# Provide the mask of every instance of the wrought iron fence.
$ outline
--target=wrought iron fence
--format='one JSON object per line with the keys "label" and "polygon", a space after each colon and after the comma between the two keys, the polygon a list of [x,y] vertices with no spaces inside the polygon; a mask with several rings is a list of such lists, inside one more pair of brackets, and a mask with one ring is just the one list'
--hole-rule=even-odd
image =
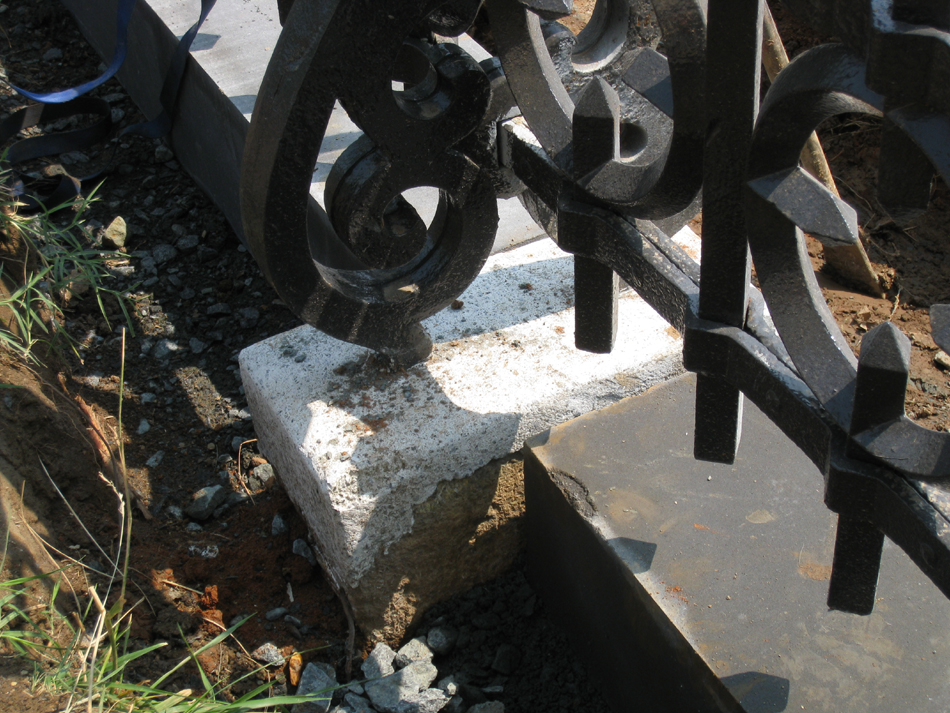
{"label": "wrought iron fence", "polygon": [[[859,241],[855,211],[798,165],[803,145],[822,121],[844,112],[883,116],[879,190],[881,202],[897,213],[926,206],[933,172],[950,176],[950,0],[785,0],[790,10],[838,43],[811,48],[780,72],[764,97],[759,97],[764,0],[598,0],[586,28],[576,35],[557,21],[571,13],[571,0],[293,0],[279,2],[286,25],[263,81],[246,148],[242,184],[243,219],[251,250],[281,297],[302,319],[332,336],[379,350],[406,364],[425,358],[432,345],[419,321],[450,304],[473,280],[489,254],[497,225],[496,198],[519,195],[535,218],[575,260],[576,345],[592,352],[610,351],[615,337],[619,276],[684,335],[684,362],[697,377],[695,457],[730,463],[737,449],[743,397],[753,400],[809,457],[826,477],[825,503],[839,518],[828,605],[860,614],[872,611],[884,535],[897,544],[950,597],[950,434],[925,429],[903,414],[911,344],[890,322],[866,333],[856,360],[826,306],[803,246],[803,229],[831,247]],[[365,133],[337,159],[327,183],[325,211],[309,197],[311,175],[336,100]],[[701,208],[702,262],[697,264],[667,236]],[[440,189],[439,209],[429,228],[400,194],[417,185]],[[934,341],[950,348],[950,304],[931,309]],[[446,39],[468,32],[493,56],[480,63]],[[750,252],[762,292],[750,286]]]}

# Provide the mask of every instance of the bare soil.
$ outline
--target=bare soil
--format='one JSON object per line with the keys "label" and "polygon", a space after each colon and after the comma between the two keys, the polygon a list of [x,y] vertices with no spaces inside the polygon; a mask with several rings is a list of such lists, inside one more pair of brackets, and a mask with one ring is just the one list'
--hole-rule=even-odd
{"label": "bare soil", "polygon": [[[36,176],[58,163],[75,176],[97,175],[84,183],[90,189],[102,182],[88,211],[88,225],[97,239],[117,215],[128,222],[128,239],[110,287],[129,291],[133,333],[128,331],[123,410],[123,441],[135,508],[130,569],[130,599],[138,602],[131,621],[134,645],[169,641],[160,657],[146,659],[129,675],[140,680],[153,680],[194,647],[213,637],[236,618],[255,614],[232,639],[200,659],[203,669],[216,681],[230,681],[261,665],[246,654],[268,641],[285,653],[303,652],[304,659],[344,667],[349,622],[321,572],[291,550],[292,540],[307,537],[305,526],[276,480],[264,484],[248,476],[264,459],[258,455],[236,365],[239,348],[300,324],[281,304],[223,218],[158,141],[130,135],[114,142],[28,166]],[[0,411],[0,498],[3,504],[1,528],[10,532],[10,548],[0,579],[65,568],[65,587],[85,602],[90,585],[109,592],[106,555],[115,560],[120,538],[119,504],[110,478],[116,458],[123,316],[114,301],[106,301],[107,321],[93,300],[77,301],[66,315],[65,327],[78,345],[78,355],[38,353],[48,367],[29,368],[4,355],[0,361]],[[101,62],[81,37],[68,13],[54,0],[12,0],[0,5],[2,79],[41,92],[77,85],[97,75]],[[58,700],[30,692],[32,671],[0,650],[0,710],[58,710]],[[196,528],[180,515],[197,490],[219,484],[246,499]],[[202,245],[191,253],[181,250],[155,273],[143,268],[136,251],[174,244],[184,235],[197,235]],[[108,98],[120,127],[144,120],[116,80],[111,80],[92,94]],[[236,695],[270,677],[275,693],[288,690],[287,666],[271,668],[234,687]],[[4,83],[0,92],[0,110],[5,116],[26,104]],[[267,621],[262,614],[281,605],[298,615],[301,625]],[[165,338],[182,347],[167,358],[155,358],[149,348]],[[169,683],[172,688],[202,688],[193,668]],[[280,513],[287,531],[274,536],[271,522]],[[35,587],[36,605],[48,600],[48,587]],[[207,315],[211,305],[225,305],[224,313]],[[189,346],[193,337],[204,342],[199,352]],[[85,530],[64,504],[73,505]],[[243,442],[239,463],[234,439]]]}

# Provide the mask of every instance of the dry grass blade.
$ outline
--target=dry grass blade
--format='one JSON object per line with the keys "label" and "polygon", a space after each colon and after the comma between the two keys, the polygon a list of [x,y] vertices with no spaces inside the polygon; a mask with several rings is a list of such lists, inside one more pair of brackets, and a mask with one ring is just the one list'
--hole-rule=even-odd
{"label": "dry grass blade", "polygon": [[50,475],[42,459],[38,457],[41,466],[49,481],[83,531],[92,543],[107,561],[113,570],[113,575],[118,575],[118,565],[113,560],[111,556],[105,552],[86,527],[81,519],[53,479]]}

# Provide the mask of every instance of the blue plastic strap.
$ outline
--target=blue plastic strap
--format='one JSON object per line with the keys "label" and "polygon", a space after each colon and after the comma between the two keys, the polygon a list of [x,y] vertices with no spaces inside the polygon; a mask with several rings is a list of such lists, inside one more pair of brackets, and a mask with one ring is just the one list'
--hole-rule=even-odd
{"label": "blue plastic strap", "polygon": [[216,0],[201,0],[201,13],[197,22],[181,37],[165,77],[160,97],[162,111],[158,116],[149,121],[129,126],[121,131],[119,135],[132,134],[155,138],[166,135],[170,130],[172,121],[171,115],[176,105],[181,82],[191,46],[200,28],[215,4]]}
{"label": "blue plastic strap", "polygon": [[71,100],[102,84],[112,77],[119,69],[125,58],[128,46],[127,42],[128,28],[136,0],[119,0],[117,23],[117,33],[114,56],[110,65],[101,76],[77,87],[47,94],[35,93],[13,86],[13,89],[23,96],[40,103],[63,103]]}

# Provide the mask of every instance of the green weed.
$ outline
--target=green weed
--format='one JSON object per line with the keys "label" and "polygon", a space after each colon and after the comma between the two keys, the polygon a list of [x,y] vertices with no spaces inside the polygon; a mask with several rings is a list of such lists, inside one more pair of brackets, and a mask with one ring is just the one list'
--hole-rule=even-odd
{"label": "green weed", "polygon": [[[0,241],[16,249],[16,255],[8,254],[0,265],[0,277],[12,292],[0,292],[0,314],[6,313],[9,324],[0,326],[0,346],[28,361],[39,362],[38,347],[44,344],[47,353],[69,348],[78,355],[75,344],[63,327],[65,310],[78,299],[94,299],[103,318],[108,322],[107,296],[111,296],[118,304],[127,325],[132,324],[123,294],[105,286],[112,277],[108,269],[109,262],[125,258],[123,254],[97,249],[83,223],[83,216],[94,195],[79,200],[73,205],[62,205],[29,217],[19,213],[20,205],[5,183],[6,171],[0,170]],[[53,213],[60,215],[68,213],[69,219],[62,224],[53,219]]]}

